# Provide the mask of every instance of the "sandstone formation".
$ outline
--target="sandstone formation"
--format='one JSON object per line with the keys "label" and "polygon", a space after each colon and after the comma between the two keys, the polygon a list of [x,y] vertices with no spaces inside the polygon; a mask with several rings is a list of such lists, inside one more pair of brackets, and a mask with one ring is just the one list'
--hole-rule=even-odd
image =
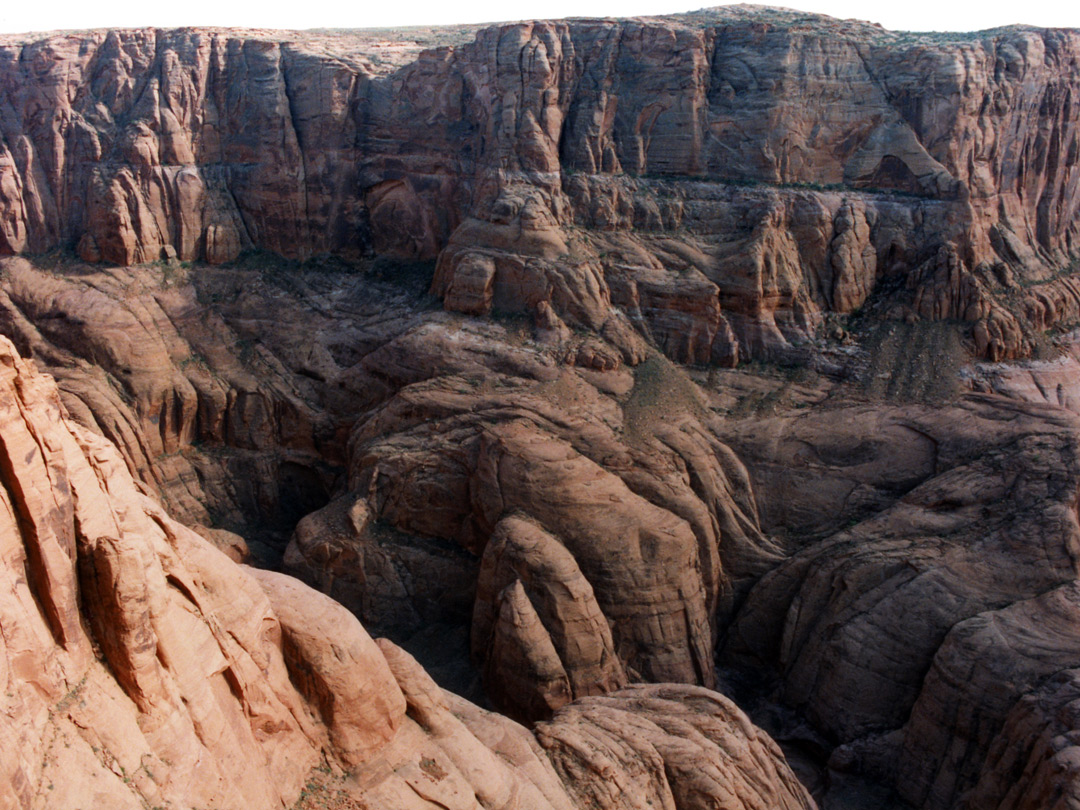
{"label": "sandstone formation", "polygon": [[[806,480],[817,479],[821,500],[798,499],[763,517],[764,528],[788,530],[804,547],[759,581],[730,630],[723,657],[773,662],[780,674],[784,701],[800,708],[813,723],[844,747],[833,758],[885,776],[913,806],[926,808],[973,807],[1035,807],[1041,804],[1009,803],[1013,785],[998,769],[990,749],[1030,744],[1006,723],[1016,702],[1037,691],[1047,677],[1077,667],[1075,586],[1080,556],[1080,527],[1076,515],[1078,424],[1065,410],[974,396],[952,409],[852,409],[846,413],[776,419],[741,447],[734,424],[730,438],[747,461],[760,498],[768,501],[770,492],[806,492]],[[851,433],[822,427],[822,421],[856,423],[871,419],[877,428]],[[1052,750],[1031,751],[1024,767],[1041,767]],[[967,806],[963,799],[978,783],[980,799]]]}
{"label": "sandstone formation", "polygon": [[[0,500],[7,504],[0,679],[9,685],[0,730],[18,755],[0,761],[0,807],[152,806],[315,807],[324,799],[372,808],[781,808],[841,805],[844,779],[869,779],[899,807],[1034,810],[1075,804],[1080,455],[1076,263],[1080,245],[1080,34],[1018,27],[969,35],[909,35],[792,12],[739,6],[656,19],[556,21],[414,32],[117,31],[0,38],[0,336],[0,417]],[[799,762],[800,785],[773,741],[713,686],[738,696]]]}
{"label": "sandstone formation", "polygon": [[786,768],[775,769],[779,753],[774,743],[746,721],[731,701],[700,687],[638,686],[603,697],[586,698],[561,709],[552,722],[538,725],[537,737],[580,806],[603,807],[621,804],[630,808],[704,808],[712,806],[750,806],[782,809],[806,807],[810,802],[806,790]]}
{"label": "sandstone formation", "polygon": [[[499,673],[521,671],[513,662],[514,649],[504,652],[496,642],[504,638],[521,648],[521,654],[528,655],[542,645],[550,647],[559,687],[557,693],[544,697],[544,710],[524,713],[531,719],[542,717],[577,697],[607,693],[626,685],[625,669],[615,652],[611,629],[597,601],[592,586],[569,551],[552,534],[525,519],[511,516],[501,520],[484,550],[471,629],[472,654],[494,670],[485,677],[493,701],[511,708],[520,703],[521,688],[528,689],[533,684],[505,684],[507,694],[500,699],[496,690],[504,686]],[[526,611],[539,641],[516,637],[526,632],[517,610]]]}
{"label": "sandstone formation", "polygon": [[[53,382],[20,360],[6,340],[2,344],[2,476],[5,597],[2,604],[5,756],[0,805],[10,808],[168,805],[184,806],[275,807],[294,802],[309,770],[321,761],[326,731],[322,721],[291,686],[281,650],[281,627],[258,584],[197,535],[173,521],[135,485],[111,444],[66,419]],[[387,714],[385,732],[374,725],[364,733],[373,737],[389,733],[399,720]]]}
{"label": "sandstone formation", "polygon": [[[879,287],[907,289],[892,302],[914,317],[967,320],[977,354],[996,359],[1027,354],[1033,334],[1059,321],[1075,296],[1049,279],[1076,258],[1080,196],[1076,61],[1080,45],[1075,32],[1014,28],[967,38],[919,38],[793,12],[738,8],[628,21],[529,22],[446,33],[443,46],[418,51],[422,31],[409,38],[204,30],[98,32],[1,42],[0,253],[40,252],[68,244],[87,260],[128,264],[174,258],[225,263],[252,246],[300,258],[327,252],[439,260],[434,287],[448,308],[464,312],[525,311],[604,333],[629,359],[637,357],[635,328],[679,361],[733,364],[740,358],[770,356],[812,336],[827,313],[857,310]],[[1017,302],[1009,292],[1034,281],[1052,285]]]}
{"label": "sandstone formation", "polygon": [[[508,708],[524,718],[542,716],[569,699],[622,685],[625,677],[713,684],[711,657],[718,608],[725,616],[748,582],[779,560],[778,552],[756,527],[755,507],[742,465],[705,429],[693,402],[642,402],[660,395],[668,382],[692,385],[658,357],[642,366],[629,382],[631,399],[623,404],[602,390],[619,385],[625,372],[583,372],[549,366],[536,348],[500,344],[495,330],[461,325],[456,335],[458,361],[469,365],[460,373],[415,380],[357,424],[350,438],[347,493],[301,522],[285,556],[285,565],[379,626],[390,612],[401,622],[430,600],[439,602],[443,613],[471,616],[474,657],[489,674],[489,688],[518,701],[532,701],[516,680],[496,686],[497,678],[534,669],[538,703]],[[378,541],[385,523],[409,536],[443,540],[441,569],[466,582],[457,590],[431,580],[431,555],[403,554]],[[424,327],[425,341],[407,335],[410,362],[419,366],[454,333]],[[369,370],[382,380],[392,376],[401,353],[393,343],[364,360]],[[634,418],[647,419],[656,436],[639,437]],[[666,424],[654,411],[669,407]]]}
{"label": "sandstone formation", "polygon": [[1073,412],[1080,412],[1080,390],[1076,387],[1080,381],[1078,370],[1080,363],[1080,344],[1077,340],[1078,335],[1073,332],[1064,336],[1061,346],[1062,350],[1054,357],[1048,359],[1030,360],[1017,363],[984,363],[975,365],[972,383],[975,390],[998,393],[1008,397],[1025,401],[1052,404]]}
{"label": "sandstone formation", "polygon": [[[0,602],[0,676],[5,694],[0,733],[5,741],[0,796],[1,808],[144,807],[279,808],[293,806],[313,769],[351,775],[339,784],[361,807],[396,809],[441,807],[563,810],[591,806],[589,782],[568,777],[579,769],[619,779],[641,778],[632,737],[609,732],[611,743],[627,746],[626,770],[573,740],[605,733],[591,706],[555,719],[539,742],[526,729],[442,692],[409,655],[387,641],[373,642],[355,617],[334,601],[281,574],[242,568],[170,517],[136,486],[111,444],[68,420],[52,380],[18,357],[10,343],[0,338],[0,480],[5,596]],[[608,712],[623,712],[653,726],[661,759],[651,759],[648,777],[665,807],[688,810],[715,806],[809,808],[816,806],[785,764],[778,748],[730,702],[703,689],[674,686],[605,698]],[[663,734],[688,723],[698,732],[690,740],[664,742]],[[604,807],[635,807],[633,795],[608,794]]]}
{"label": "sandstone formation", "polygon": [[1065,670],[1046,680],[1041,687],[1019,699],[1007,715],[1005,724],[991,746],[985,767],[976,786],[965,798],[965,807],[1022,808],[1026,807],[1063,808],[1078,801],[1075,774],[1076,670]]}
{"label": "sandstone formation", "polygon": [[[343,458],[347,425],[356,418],[353,408],[379,395],[352,371],[350,359],[419,319],[417,314],[370,295],[360,297],[341,290],[294,292],[288,308],[274,302],[282,293],[259,273],[233,270],[203,287],[191,283],[188,270],[180,267],[105,268],[73,273],[49,272],[20,258],[4,258],[0,282],[0,330],[58,379],[65,406],[77,421],[109,438],[120,449],[131,473],[155,490],[173,514],[191,524],[205,526],[214,521],[254,537],[283,524],[291,528],[300,517],[323,503]],[[312,316],[313,299],[326,297],[323,322]]]}

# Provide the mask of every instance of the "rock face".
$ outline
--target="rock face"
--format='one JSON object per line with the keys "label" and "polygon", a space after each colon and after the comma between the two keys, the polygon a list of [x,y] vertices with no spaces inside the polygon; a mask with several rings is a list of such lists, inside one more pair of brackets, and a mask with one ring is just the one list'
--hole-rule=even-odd
{"label": "rock face", "polygon": [[740,358],[770,356],[813,335],[826,313],[856,310],[884,280],[909,290],[894,301],[915,317],[968,320],[979,355],[994,359],[1030,352],[1030,335],[1058,317],[1054,293],[1030,295],[1020,306],[1006,292],[1067,267],[1078,251],[1078,37],[1074,32],[1013,29],[948,42],[906,37],[871,26],[771,10],[738,8],[639,20],[518,23],[447,36],[453,44],[421,51],[409,40],[388,60],[387,42],[361,34],[332,37],[204,30],[97,32],[0,43],[0,103],[4,112],[0,161],[0,253],[39,252],[70,244],[86,260],[127,264],[171,258],[225,263],[253,246],[300,258],[328,252],[439,260],[434,286],[449,309],[473,313],[506,310],[549,313],[572,326],[601,330],[632,359],[634,326],[679,361],[733,364]]}
{"label": "rock face", "polygon": [[[644,810],[652,807],[707,808],[712,801],[781,809],[806,807],[806,790],[784,769],[772,770],[779,753],[774,743],[742,718],[736,706],[718,694],[698,687],[638,686],[602,697],[586,698],[559,711],[552,722],[538,725],[537,737],[580,806],[603,807],[618,805]],[[630,775],[624,780],[610,778],[621,771]],[[743,779],[743,774],[755,773],[755,778]]]}
{"label": "rock face", "polygon": [[[508,517],[501,520],[485,548],[478,579],[471,633],[472,655],[493,669],[484,680],[496,689],[505,688],[506,696],[490,695],[496,703],[513,708],[521,703],[519,690],[524,686],[504,683],[504,676],[518,670],[513,661],[514,650],[504,651],[500,644],[511,643],[527,656],[542,646],[549,646],[554,659],[556,682],[540,711],[527,711],[523,714],[530,719],[542,717],[577,697],[607,693],[627,684],[625,670],[615,651],[612,631],[596,599],[593,589],[572,555],[556,538],[539,526],[519,517]],[[522,610],[541,639],[518,638],[525,634]]]}
{"label": "rock face", "polygon": [[[380,626],[406,623],[428,601],[440,604],[427,620],[457,614],[471,625],[473,658],[487,674],[487,691],[502,707],[523,718],[542,718],[568,700],[617,688],[630,679],[713,684],[712,650],[718,612],[726,617],[750,580],[779,560],[778,551],[758,530],[751,493],[742,466],[705,428],[687,379],[660,357],[641,365],[635,379],[624,370],[600,373],[548,366],[535,348],[497,342],[500,334],[488,327],[467,327],[457,332],[427,327],[368,357],[368,369],[383,380],[400,372],[401,355],[423,368],[438,367],[443,341],[453,336],[460,373],[435,375],[410,383],[354,426],[349,445],[347,493],[301,521],[285,556],[285,566]],[[450,565],[420,554],[404,559],[380,540],[386,524],[407,537],[426,537],[457,549]],[[447,588],[434,565],[465,581],[464,588]],[[686,386],[688,399],[668,398],[667,384]],[[622,402],[604,391],[622,385],[630,400]],[[635,420],[647,420],[649,437]]]}
{"label": "rock face", "polygon": [[979,391],[996,393],[1019,400],[1055,405],[1075,413],[1080,411],[1080,394],[1078,368],[1080,364],[1080,345],[1074,332],[1065,337],[1062,351],[1053,359],[1033,360],[1020,363],[977,364],[974,369],[973,387]]}
{"label": "rock face", "polygon": [[[21,258],[4,258],[0,282],[0,329],[16,346],[57,378],[64,404],[77,421],[116,443],[133,475],[155,490],[172,514],[190,524],[227,526],[253,539],[284,524],[287,534],[303,515],[324,504],[343,457],[348,427],[355,418],[355,409],[380,395],[351,369],[355,358],[418,321],[418,313],[407,310],[400,290],[381,288],[376,295],[337,290],[292,290],[288,298],[261,273],[235,268],[214,279],[205,269],[198,280],[183,267],[102,268],[76,273],[50,272]],[[310,306],[325,295],[325,321],[313,317]]]}
{"label": "rock face", "polygon": [[1027,694],[1016,703],[1007,715],[1005,724],[992,744],[985,768],[976,786],[966,797],[965,807],[1033,808],[1064,808],[1077,801],[1077,785],[1075,766],[1076,749],[1073,740],[1077,723],[1076,710],[1076,670],[1065,670],[1046,680],[1040,688]]}
{"label": "rock face", "polygon": [[[520,577],[547,634],[571,685],[561,701],[619,687],[631,677],[712,684],[711,653],[719,615],[726,618],[751,581],[780,559],[778,551],[756,528],[756,508],[740,464],[702,425],[703,412],[688,380],[658,355],[630,373],[602,339],[575,337],[569,348],[544,346],[499,327],[411,309],[417,302],[398,291],[394,305],[367,279],[320,273],[285,290],[254,271],[167,278],[154,267],[50,274],[19,258],[4,260],[4,319],[17,343],[58,376],[65,402],[79,421],[119,442],[130,471],[163,495],[189,523],[204,526],[213,520],[247,532],[275,513],[288,529],[307,511],[285,560],[290,569],[334,595],[373,627],[401,639],[443,619],[488,637],[503,589]],[[503,623],[495,657],[477,640],[475,662],[489,674],[489,691],[513,670],[514,652]],[[531,520],[545,539],[543,554],[525,553],[521,531]],[[324,509],[336,470],[346,469],[345,492]],[[556,703],[517,716],[541,717],[558,707]],[[631,582],[642,591],[638,602],[624,599]],[[569,603],[558,593],[565,587],[576,589]]]}
{"label": "rock face", "polygon": [[[1047,678],[1077,667],[1077,582],[1080,536],[1076,510],[1078,445],[1075,418],[1062,409],[975,397],[952,409],[853,410],[847,413],[779,420],[741,446],[735,429],[730,436],[737,451],[743,449],[761,498],[771,491],[799,491],[811,477],[826,496],[813,505],[798,498],[786,510],[762,515],[766,528],[786,527],[804,539],[805,547],[760,580],[730,630],[723,657],[772,661],[781,675],[783,697],[841,744],[833,759],[887,776],[906,801],[919,808],[984,807],[1038,807],[1049,796],[1043,775],[1063,743],[1034,749],[1048,700],[1064,698],[1068,691],[1043,686]],[[852,447],[850,433],[822,428],[821,421],[854,423],[871,418],[878,429],[857,431],[860,443]]]}
{"label": "rock face", "polygon": [[[242,568],[170,517],[135,485],[111,444],[67,420],[53,381],[19,358],[10,343],[0,338],[0,574],[6,583],[0,605],[0,677],[5,693],[0,730],[8,752],[0,763],[0,808],[40,808],[86,806],[134,807],[279,808],[293,806],[313,769],[352,774],[339,791],[369,808],[492,807],[527,810],[571,810],[591,805],[586,781],[567,781],[576,768],[622,776],[595,752],[566,745],[599,721],[568,714],[555,719],[539,743],[526,729],[442,692],[408,654],[386,641],[373,642],[353,615],[332,600],[281,574]],[[621,694],[605,699],[608,711],[624,711],[661,729],[685,723],[692,707],[696,754],[711,770],[708,784],[668,767],[664,745],[647,778],[670,807],[686,810],[708,807],[739,794],[732,807],[815,807],[772,742],[731,703],[705,690],[672,685],[667,691]],[[631,807],[630,800],[611,794],[604,807]],[[671,763],[694,763],[680,751]],[[641,778],[630,756],[624,766]]]}
{"label": "rock face", "polygon": [[[93,804],[270,807],[287,805],[297,797],[309,769],[319,762],[326,735],[324,724],[291,686],[281,647],[281,626],[257,583],[193,532],[176,523],[136,487],[114,449],[103,439],[67,421],[53,382],[22,362],[5,339],[2,343],[2,487],[5,596],[0,612],[4,640],[0,662],[4,691],[3,734],[11,744],[4,758],[0,805],[15,808]],[[365,731],[370,737],[387,736],[400,721],[402,707]],[[386,676],[376,688],[394,687]]]}
{"label": "rock face", "polygon": [[[780,670],[785,700],[842,746],[833,761],[879,775],[920,807],[951,807],[976,795],[1005,807],[1019,760],[1043,774],[1023,789],[1040,798],[1071,783],[1051,774],[1056,748],[1038,747],[1068,690],[1043,692],[1049,676],[1078,666],[1068,638],[1071,604],[1075,421],[1058,407],[1017,404],[994,394],[944,409],[865,402],[765,417],[721,418],[711,401],[726,385],[699,388],[658,353],[629,370],[599,337],[574,335],[572,354],[500,323],[420,309],[414,298],[351,275],[299,272],[286,283],[241,268],[167,280],[154,268],[45,271],[22,259],[6,259],[3,283],[9,327],[43,364],[58,370],[63,401],[92,428],[125,423],[124,475],[148,458],[146,486],[215,488],[234,469],[261,470],[270,482],[282,467],[257,464],[293,446],[292,460],[335,460],[344,473],[333,499],[301,521],[285,556],[288,568],[403,644],[429,626],[471,633],[472,660],[494,705],[522,721],[553,720],[571,701],[611,694],[640,679],[712,684],[711,658],[719,641],[722,661]],[[342,768],[384,744],[391,729],[360,733],[367,714],[340,706],[338,695],[368,695],[364,682],[320,669],[329,627],[351,626],[347,614],[254,572],[264,586],[281,633],[280,658],[321,736],[311,750],[331,749]],[[239,410],[213,434],[214,399],[199,386],[238,386],[265,373],[264,410]],[[956,674],[986,657],[1002,662],[987,678]],[[167,470],[182,462],[211,475],[172,479]],[[363,637],[339,649],[347,662],[365,657]],[[290,413],[308,414],[300,425],[338,425],[297,432]],[[235,335],[259,336],[248,356]],[[265,436],[266,443],[247,450],[247,435]],[[190,409],[174,390],[197,392]],[[162,343],[134,341],[139,334],[160,335]],[[1026,388],[998,388],[1024,399]]]}
{"label": "rock face", "polygon": [[[145,30],[0,40],[0,330],[58,386],[0,346],[0,532],[8,597],[0,600],[0,679],[8,685],[0,729],[17,754],[0,762],[0,807],[70,807],[81,797],[123,806],[286,807],[326,790],[369,808],[813,807],[771,740],[711,687],[734,671],[795,728],[778,729],[820,759],[821,786],[850,772],[873,778],[924,810],[1067,807],[1075,798],[1080,449],[1075,345],[1050,359],[1055,334],[1079,322],[1080,34],[1016,28],[950,39],[773,10],[744,7],[644,20],[531,22],[460,31],[391,35]],[[959,356],[986,362],[944,385],[949,403],[900,402]],[[470,695],[484,695],[502,716],[441,690],[417,660]],[[246,555],[301,578],[236,566]]]}

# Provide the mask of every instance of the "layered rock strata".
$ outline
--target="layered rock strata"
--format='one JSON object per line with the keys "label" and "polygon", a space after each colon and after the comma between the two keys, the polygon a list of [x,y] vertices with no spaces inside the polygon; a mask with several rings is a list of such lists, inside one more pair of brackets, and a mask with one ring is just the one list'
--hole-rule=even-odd
{"label": "layered rock strata", "polygon": [[[243,447],[241,431],[185,440],[177,424],[210,425],[212,398],[196,394],[193,411],[153,423],[155,387],[140,380],[215,384],[276,368],[269,398],[297,391],[312,424],[339,424],[333,458],[345,471],[336,498],[301,521],[285,560],[293,570],[402,643],[429,627],[465,628],[471,633],[472,659],[495,706],[526,721],[549,719],[571,700],[611,693],[638,679],[710,683],[713,645],[720,639],[724,661],[779,667],[786,687],[780,698],[805,712],[843,750],[834,759],[914,789],[950,761],[971,715],[983,724],[954,783],[924,785],[908,797],[925,806],[953,806],[969,790],[996,791],[993,764],[1011,750],[1012,706],[1030,705],[1045,676],[1075,666],[1061,638],[1047,640],[1043,661],[1008,663],[1015,691],[991,700],[993,684],[965,677],[965,690],[949,690],[954,671],[987,656],[1000,658],[999,634],[956,646],[944,643],[982,612],[1031,600],[1076,578],[1066,551],[1036,565],[1028,552],[1063,534],[1052,516],[1069,508],[1073,423],[1063,410],[1015,405],[993,396],[948,409],[870,404],[750,419],[719,418],[710,400],[726,388],[701,389],[658,355],[630,370],[613,357],[609,369],[568,365],[565,353],[517,328],[419,309],[398,291],[404,319],[363,313],[367,295],[389,290],[370,280],[320,271],[286,281],[237,269],[237,278],[165,279],[161,267],[45,273],[20,259],[5,261],[8,321],[37,359],[60,372],[63,401],[92,428],[111,425],[100,403],[110,402],[131,426],[123,466],[138,473],[138,453],[171,436],[180,453],[144,456],[160,469],[182,462],[217,474],[193,479],[209,491],[230,472],[222,462]],[[845,577],[853,608],[810,596],[818,565],[827,584],[865,555],[871,574]],[[889,601],[879,600],[881,553],[901,572],[927,571]],[[952,610],[924,618],[919,604],[947,604],[914,586],[938,579],[946,592],[967,594]],[[270,459],[289,447],[281,404],[264,415]],[[315,704],[333,689],[309,674],[301,692]],[[1052,473],[1066,478],[1045,491],[1020,488],[1018,474],[1039,482]],[[603,343],[578,336],[576,356],[605,357]],[[283,651],[286,663],[304,647],[299,623]],[[1014,539],[993,533],[1001,514],[1017,522]],[[246,356],[235,332],[259,336],[258,349]],[[314,321],[322,324],[306,345],[292,339]],[[912,665],[899,674],[886,640]],[[858,524],[864,552],[844,551]],[[938,565],[968,543],[967,562]],[[134,337],[162,334],[162,353]],[[895,532],[905,539],[889,551],[877,547]],[[911,506],[916,492],[944,506]],[[1029,616],[1015,632],[1048,623]],[[175,486],[166,471],[146,482]],[[930,678],[938,656],[948,671]],[[198,346],[203,362],[184,362]],[[952,493],[977,493],[975,505]],[[845,655],[854,644],[867,658]]]}
{"label": "layered rock strata", "polygon": [[[644,780],[667,807],[690,810],[736,799],[735,807],[813,808],[813,802],[785,765],[778,748],[730,702],[706,690],[674,686],[607,697],[607,711],[630,713],[657,736],[657,746],[643,753],[620,729],[608,727],[589,705],[556,719],[539,740],[522,727],[442,692],[408,655],[387,641],[374,642],[346,609],[288,576],[240,567],[174,520],[136,486],[110,443],[69,421],[51,379],[38,373],[0,338],[0,532],[5,598],[0,601],[0,676],[4,696],[0,727],[8,752],[0,762],[0,807],[22,809],[79,806],[277,808],[293,806],[313,770],[350,775],[340,789],[365,808],[487,807],[572,810],[615,779]],[[574,743],[583,738],[605,739],[613,760]],[[698,734],[663,745],[664,733],[689,723]],[[633,798],[608,793],[604,807],[633,807]],[[707,781],[692,777],[690,768],[709,774]]]}
{"label": "layered rock strata", "polygon": [[[1076,620],[1080,525],[1077,521],[1077,421],[1064,410],[989,397],[971,398],[950,409],[852,409],[845,413],[766,420],[755,437],[728,435],[747,463],[761,499],[778,492],[808,492],[805,481],[813,479],[821,498],[772,499],[781,506],[763,513],[763,525],[801,540],[802,549],[759,581],[733,624],[722,655],[728,661],[770,662],[778,671],[784,701],[800,709],[830,739],[843,744],[833,755],[834,765],[882,775],[915,807],[1038,807],[1048,787],[1040,782],[1062,745],[1033,748],[1038,729],[1030,711],[1047,704],[1044,689],[1062,700],[1068,691],[1043,685],[1077,667]],[[833,427],[839,421],[864,425],[853,433]],[[1070,790],[1071,779],[1063,771],[1056,790]]]}
{"label": "layered rock strata", "polygon": [[[287,567],[379,625],[405,624],[434,601],[442,614],[471,624],[474,660],[488,673],[488,693],[520,717],[541,718],[569,699],[617,688],[626,678],[713,684],[711,652],[720,617],[728,617],[751,581],[779,561],[779,549],[757,529],[756,506],[741,463],[707,430],[690,382],[661,357],[645,362],[633,376],[623,368],[603,372],[556,367],[533,347],[503,343],[492,328],[461,325],[456,329],[423,327],[367,357],[367,369],[382,379],[399,372],[401,355],[425,369],[438,367],[444,340],[454,339],[458,373],[427,371],[357,423],[350,439],[346,492],[300,522],[284,558]],[[430,566],[439,544],[440,565],[460,587],[434,580]],[[393,548],[421,544],[408,538],[426,538],[427,555],[404,556]],[[400,533],[393,544],[384,541],[386,524]],[[515,673],[530,672],[531,688],[517,681]],[[686,397],[670,397],[669,385]]]}
{"label": "layered rock strata", "polygon": [[5,41],[0,46],[0,104],[4,110],[0,167],[0,253],[40,252],[67,244],[87,260],[129,264],[173,257],[224,263],[252,246],[300,258],[326,252],[440,260],[434,286],[448,308],[473,313],[499,309],[550,313],[571,326],[602,330],[630,359],[635,353],[628,330],[635,327],[680,361],[725,363],[773,354],[812,336],[826,313],[854,311],[883,283],[911,290],[895,302],[913,317],[965,319],[978,353],[992,359],[1025,354],[1052,309],[1036,299],[1018,306],[1008,293],[1069,268],[1078,251],[1077,34],[1019,28],[945,40],[896,34],[868,25],[765,9],[728,9],[641,20],[532,22],[445,33],[447,45],[419,51],[410,39],[388,59],[385,37],[202,30],[99,32]]}
{"label": "layered rock strata", "polygon": [[[282,628],[258,583],[192,531],[174,522],[135,485],[111,444],[67,420],[53,382],[20,360],[6,340],[2,343],[2,477],[5,598],[0,613],[3,630],[4,735],[10,744],[4,757],[0,805],[13,808],[107,805],[137,808],[147,805],[266,807],[289,805],[298,794],[309,770],[321,762],[328,726],[291,685],[281,648]],[[358,729],[342,716],[338,733],[355,738],[360,750],[392,735],[403,711],[388,670],[370,669],[370,695],[386,707],[379,721]]]}
{"label": "layered rock strata", "polygon": [[[661,807],[808,805],[765,737],[704,686],[714,684],[713,656],[781,685],[772,698],[805,719],[832,769],[877,777],[919,808],[1067,806],[1073,794],[1078,462],[1072,358],[980,368],[972,384],[995,393],[934,408],[881,403],[881,389],[902,388],[873,345],[879,318],[990,362],[1047,351],[1048,333],[1077,321],[1077,34],[1017,28],[943,40],[799,14],[743,8],[659,19],[522,23],[461,32],[432,50],[368,36],[206,31],[93,32],[0,42],[0,254],[0,295],[0,331],[59,379],[60,397],[10,355],[6,467],[14,626],[27,637],[6,660],[18,761],[11,765],[12,807],[131,791],[131,804],[288,806],[318,763],[369,806],[608,806],[614,783]],[[441,691],[402,648],[374,644],[345,609],[280,575],[237,569],[149,500],[147,492],[234,557],[243,557],[242,531],[265,562],[283,565],[413,651],[459,640],[495,706],[536,726],[536,735]],[[782,361],[785,376],[827,370],[833,380],[773,386],[770,373],[718,372],[749,358]],[[887,351],[924,353],[938,344],[892,337]],[[666,358],[711,367],[696,385]]]}

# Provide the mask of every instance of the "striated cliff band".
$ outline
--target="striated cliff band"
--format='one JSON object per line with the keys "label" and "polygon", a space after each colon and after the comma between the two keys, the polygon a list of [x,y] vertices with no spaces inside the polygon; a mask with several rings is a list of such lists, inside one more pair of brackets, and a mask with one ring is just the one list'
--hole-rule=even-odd
{"label": "striated cliff band", "polygon": [[431,49],[376,34],[319,35],[182,29],[93,32],[0,41],[0,253],[37,253],[74,245],[84,259],[126,265],[172,257],[221,264],[252,246],[299,259],[325,253],[439,261],[433,287],[451,311],[537,311],[544,304],[567,325],[604,331],[628,358],[634,354],[632,328],[649,335],[674,360],[724,363],[771,354],[812,335],[826,313],[857,310],[882,285],[901,288],[889,301],[917,318],[969,321],[976,352],[991,359],[1027,355],[1035,332],[1077,315],[1076,291],[1058,277],[1080,253],[1077,92],[1080,40],[1074,31],[1011,29],[933,41],[808,15],[737,8],[657,19],[518,23],[470,31],[430,32]]}
{"label": "striated cliff band", "polygon": [[1065,810],[1080,803],[1076,704],[1080,686],[1080,32],[1019,27],[969,34],[909,34],[794,12],[741,5],[661,18],[562,21],[382,32],[155,30],[0,36],[0,336],[0,499],[7,504],[0,625],[0,678],[7,686],[0,730],[19,753],[1,758],[0,808],[137,807],[749,808]]}

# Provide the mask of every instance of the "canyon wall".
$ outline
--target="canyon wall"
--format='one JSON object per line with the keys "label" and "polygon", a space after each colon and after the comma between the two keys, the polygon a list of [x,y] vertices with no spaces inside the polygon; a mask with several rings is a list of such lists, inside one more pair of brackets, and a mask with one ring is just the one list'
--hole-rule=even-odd
{"label": "canyon wall", "polygon": [[1030,352],[1030,332],[1052,326],[1005,294],[1066,269],[1078,254],[1080,38],[1074,32],[1016,29],[948,41],[907,38],[870,26],[803,15],[732,10],[631,21],[529,22],[487,28],[453,43],[383,60],[373,37],[182,29],[93,32],[0,42],[0,253],[42,252],[66,245],[88,260],[128,264],[171,258],[225,262],[253,246],[298,259],[324,253],[439,260],[434,287],[451,310],[538,312],[543,304],[572,326],[601,329],[632,359],[631,327],[653,338],[676,360],[733,364],[740,358],[768,356],[814,336],[826,312],[850,313],[886,279],[906,291],[892,302],[914,317],[967,320],[979,354],[995,359]]}
{"label": "canyon wall", "polygon": [[[1002,361],[1048,350],[1048,334],[1077,322],[1079,34],[1018,28],[960,36],[909,35],[792,12],[740,8],[642,20],[534,22],[448,32],[117,31],[0,39],[0,326],[6,421],[0,427],[0,493],[8,502],[9,625],[24,635],[0,653],[9,688],[8,735],[28,752],[10,767],[10,807],[51,806],[93,783],[145,805],[289,806],[311,784],[385,807],[703,807],[721,796],[746,806],[811,807],[771,740],[710,687],[752,682],[751,697],[799,718],[776,735],[817,762],[799,773],[820,795],[852,774],[875,779],[918,808],[1068,806],[1077,793],[1072,742],[1077,668],[1080,456],[1070,360],[986,364],[951,379],[968,358]],[[410,652],[446,683],[514,718],[492,715],[436,686]],[[401,644],[373,643],[355,617]],[[248,558],[304,579],[234,565]],[[15,349],[55,377],[57,387],[15,355]]]}

